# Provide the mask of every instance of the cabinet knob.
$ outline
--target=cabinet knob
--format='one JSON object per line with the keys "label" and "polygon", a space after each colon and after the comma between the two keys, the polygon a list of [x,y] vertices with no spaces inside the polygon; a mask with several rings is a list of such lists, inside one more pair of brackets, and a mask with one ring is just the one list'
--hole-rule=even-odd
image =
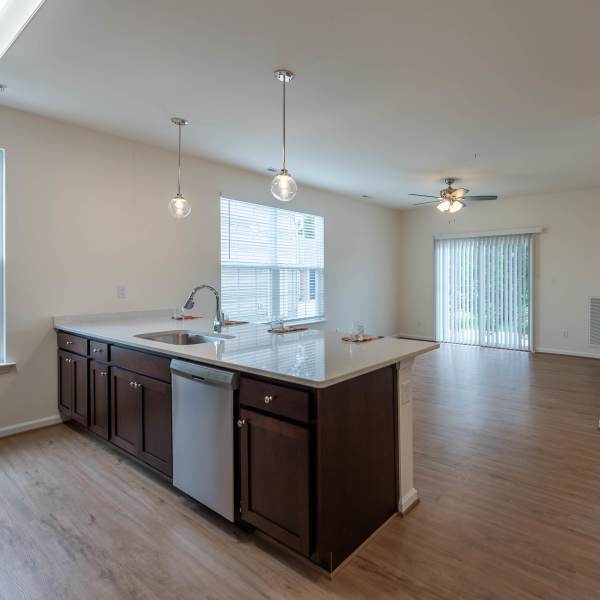
{"label": "cabinet knob", "polygon": [[266,404],[268,404],[272,402],[274,398],[272,395],[266,395],[264,398],[265,405]]}
{"label": "cabinet knob", "polygon": [[92,352],[94,353],[98,353],[102,352],[102,349],[98,348],[93,348]]}
{"label": "cabinet knob", "polygon": [[105,371],[100,371],[100,375],[103,376],[107,376],[107,372]]}
{"label": "cabinet knob", "polygon": [[133,381],[130,381],[129,384],[130,387],[137,389],[143,386],[137,382]]}
{"label": "cabinet knob", "polygon": [[245,419],[239,419],[237,422],[237,426],[240,428],[244,426],[246,422]]}
{"label": "cabinet knob", "polygon": [[73,343],[73,341],[67,340],[66,343],[66,345],[72,345]]}
{"label": "cabinet knob", "polygon": [[72,362],[72,359],[68,358],[65,358],[65,363],[69,364],[70,363]]}

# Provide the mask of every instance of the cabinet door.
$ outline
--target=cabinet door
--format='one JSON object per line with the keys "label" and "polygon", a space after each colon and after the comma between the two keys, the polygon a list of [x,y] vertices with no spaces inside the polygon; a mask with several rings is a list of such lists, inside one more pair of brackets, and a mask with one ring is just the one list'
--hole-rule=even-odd
{"label": "cabinet door", "polygon": [[95,433],[106,439],[109,439],[109,393],[110,389],[109,372],[109,366],[91,360],[89,369],[90,391],[90,429]]}
{"label": "cabinet door", "polygon": [[141,387],[139,458],[156,469],[171,477],[172,473],[172,416],[171,385],[167,383],[142,376],[136,375],[136,381]]}
{"label": "cabinet door", "polygon": [[142,392],[136,381],[137,376],[133,373],[113,367],[110,372],[111,383],[110,398],[111,428],[111,440],[115,445],[132,454],[137,455],[139,450],[140,436],[140,406]]}
{"label": "cabinet door", "polygon": [[286,545],[306,555],[310,553],[309,534],[310,495],[309,490],[309,432],[308,428],[241,408],[239,425],[240,437],[241,501],[241,518]]}
{"label": "cabinet door", "polygon": [[60,350],[58,352],[58,405],[59,411],[62,417],[67,420],[72,418],[73,400],[73,379],[72,356],[70,353]]}
{"label": "cabinet door", "polygon": [[89,425],[89,416],[88,405],[89,401],[88,388],[88,358],[76,355],[70,356],[72,371],[73,399],[72,418],[86,427]]}

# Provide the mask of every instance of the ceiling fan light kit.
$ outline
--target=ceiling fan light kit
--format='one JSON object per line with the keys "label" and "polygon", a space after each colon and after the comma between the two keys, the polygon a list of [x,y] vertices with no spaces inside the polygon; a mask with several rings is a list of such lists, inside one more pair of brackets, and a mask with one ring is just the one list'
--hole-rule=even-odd
{"label": "ceiling fan light kit", "polygon": [[408,195],[435,199],[429,201],[413,204],[416,206],[431,204],[436,204],[436,208],[443,213],[456,213],[467,205],[465,201],[481,201],[496,200],[498,195],[472,196],[468,196],[469,190],[464,188],[453,188],[452,185],[458,180],[452,176],[444,180],[448,187],[441,190],[439,197],[412,193]]}

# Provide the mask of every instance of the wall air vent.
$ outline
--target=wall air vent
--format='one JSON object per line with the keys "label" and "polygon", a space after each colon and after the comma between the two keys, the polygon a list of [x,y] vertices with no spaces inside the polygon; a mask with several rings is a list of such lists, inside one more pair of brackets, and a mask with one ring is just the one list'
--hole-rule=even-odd
{"label": "wall air vent", "polygon": [[600,346],[600,297],[592,297],[590,300],[589,325],[589,339],[590,345]]}

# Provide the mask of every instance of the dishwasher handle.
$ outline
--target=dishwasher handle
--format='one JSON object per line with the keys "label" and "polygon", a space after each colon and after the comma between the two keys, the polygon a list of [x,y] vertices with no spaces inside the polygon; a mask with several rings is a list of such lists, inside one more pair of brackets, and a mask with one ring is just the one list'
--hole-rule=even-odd
{"label": "dishwasher handle", "polygon": [[171,371],[173,375],[177,375],[185,378],[197,381],[204,384],[228,387],[233,390],[237,390],[239,386],[239,374],[235,372],[227,371],[199,364],[174,359],[171,362]]}

